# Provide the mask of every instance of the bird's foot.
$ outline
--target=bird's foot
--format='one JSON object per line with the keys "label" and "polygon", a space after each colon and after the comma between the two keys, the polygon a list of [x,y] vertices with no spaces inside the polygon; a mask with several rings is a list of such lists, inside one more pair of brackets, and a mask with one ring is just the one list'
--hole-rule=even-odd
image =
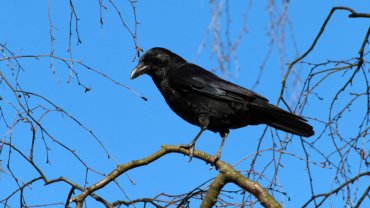
{"label": "bird's foot", "polygon": [[219,159],[220,159],[221,153],[222,152],[217,152],[211,159],[212,161],[211,162],[214,166]]}
{"label": "bird's foot", "polygon": [[180,144],[180,148],[188,149],[190,151],[189,155],[189,159],[188,162],[192,162],[190,161],[192,160],[195,147],[195,144],[193,143],[189,143],[191,144],[181,145]]}
{"label": "bird's foot", "polygon": [[211,169],[215,168],[217,172],[218,168],[216,165],[217,162],[220,158],[220,154],[216,153],[216,155],[212,156],[210,159],[210,165],[209,170],[213,170]]}

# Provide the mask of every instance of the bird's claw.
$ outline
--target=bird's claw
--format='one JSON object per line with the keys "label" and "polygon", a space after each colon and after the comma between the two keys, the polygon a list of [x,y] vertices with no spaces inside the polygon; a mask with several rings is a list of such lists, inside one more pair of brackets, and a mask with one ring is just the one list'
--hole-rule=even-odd
{"label": "bird's claw", "polygon": [[211,162],[214,166],[219,159],[220,159],[220,155],[218,151],[216,154],[217,155],[215,155],[211,158],[212,162]]}
{"label": "bird's claw", "polygon": [[192,160],[195,147],[195,144],[194,143],[190,143],[192,144],[180,145],[180,148],[188,149],[190,151],[189,156],[189,161],[187,162],[191,162],[191,160]]}
{"label": "bird's claw", "polygon": [[192,160],[195,147],[194,145],[188,150],[190,151],[189,155],[189,159],[188,162],[192,162],[190,161]]}

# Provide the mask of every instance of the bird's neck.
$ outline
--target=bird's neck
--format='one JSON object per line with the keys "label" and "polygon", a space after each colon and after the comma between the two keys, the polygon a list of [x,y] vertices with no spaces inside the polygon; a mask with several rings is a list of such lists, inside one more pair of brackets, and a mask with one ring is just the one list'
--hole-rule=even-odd
{"label": "bird's neck", "polygon": [[162,74],[152,74],[150,75],[157,88],[158,88],[161,93],[168,103],[168,98],[172,98],[174,95],[174,91],[171,86],[170,87],[168,76],[164,73],[160,73]]}
{"label": "bird's neck", "polygon": [[153,79],[154,82],[157,87],[162,94],[164,96],[169,94],[170,92],[171,94],[171,87],[169,86],[169,82],[168,78],[163,78],[161,79]]}

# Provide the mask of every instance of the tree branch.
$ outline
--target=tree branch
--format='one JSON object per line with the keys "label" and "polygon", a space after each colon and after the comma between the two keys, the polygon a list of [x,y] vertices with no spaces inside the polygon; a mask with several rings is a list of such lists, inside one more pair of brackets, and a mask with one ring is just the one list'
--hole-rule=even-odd
{"label": "tree branch", "polygon": [[284,76],[282,81],[282,85],[279,97],[277,104],[279,104],[282,99],[283,101],[283,95],[286,85],[286,81],[294,65],[303,59],[313,50],[324,31],[326,27],[327,24],[336,10],[345,10],[351,12],[351,13],[348,18],[370,18],[370,14],[360,13],[358,13],[351,8],[347,7],[333,7],[325,20],[313,42],[307,51],[299,57],[289,64],[287,71]]}
{"label": "tree branch", "polygon": [[211,208],[215,205],[217,201],[217,197],[218,197],[222,189],[226,184],[227,183],[227,179],[223,173],[220,173],[213,181],[210,186],[205,197],[202,202],[201,207],[207,208]]}
{"label": "tree branch", "polygon": [[[237,185],[253,195],[259,200],[264,207],[281,207],[281,205],[259,184],[250,180],[228,164],[220,160],[218,160],[215,164],[213,156],[207,154],[201,151],[195,150],[193,154],[193,157],[215,165],[216,169],[218,169],[220,173],[212,184],[206,195],[207,202],[202,202],[205,204],[214,204],[225,182],[231,182]],[[187,155],[191,154],[189,150],[178,146],[163,145],[160,150],[145,158],[138,160],[136,160],[120,165],[104,178],[86,189],[79,195],[73,198],[71,201],[76,203],[76,207],[82,207],[84,200],[96,191],[104,187],[129,170],[152,163],[163,156],[170,153],[178,153]],[[209,199],[212,195],[213,199]]]}
{"label": "tree branch", "polygon": [[[317,198],[322,197],[323,197],[322,201],[321,201],[319,206],[330,196],[337,193],[345,187],[346,187],[354,182],[364,176],[370,176],[370,172],[363,172],[365,173],[361,173],[354,177],[348,180],[342,184],[338,187],[334,189],[329,192],[316,195],[312,196],[311,199],[306,202],[302,207],[307,207],[311,202]],[[366,192],[368,192],[367,190]]]}

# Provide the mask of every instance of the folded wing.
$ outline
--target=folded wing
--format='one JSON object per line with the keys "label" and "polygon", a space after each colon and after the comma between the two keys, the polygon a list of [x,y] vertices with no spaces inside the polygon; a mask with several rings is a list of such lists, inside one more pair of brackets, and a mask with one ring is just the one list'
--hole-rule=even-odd
{"label": "folded wing", "polygon": [[197,93],[217,99],[221,100],[237,102],[252,102],[257,99],[264,102],[268,103],[268,100],[262,96],[254,92],[244,88],[222,79],[206,70],[196,65],[187,63],[171,74],[170,85],[176,89],[179,89],[194,93]]}

